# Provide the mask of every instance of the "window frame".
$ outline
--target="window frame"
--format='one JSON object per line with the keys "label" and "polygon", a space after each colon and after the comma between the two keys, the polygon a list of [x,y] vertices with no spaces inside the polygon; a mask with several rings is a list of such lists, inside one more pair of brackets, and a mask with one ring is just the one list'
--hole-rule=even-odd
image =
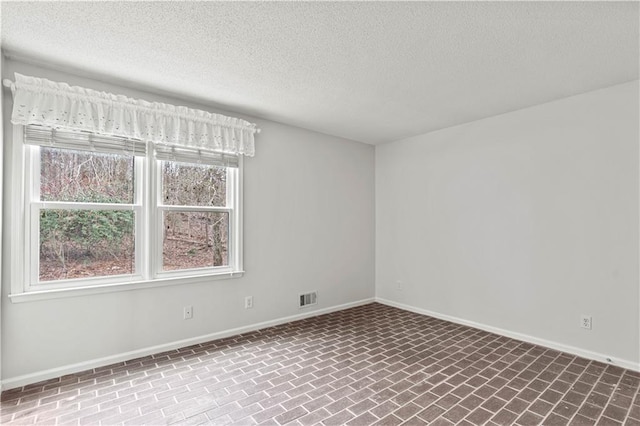
{"label": "window frame", "polygon": [[25,167],[23,172],[25,181],[25,222],[24,233],[28,254],[25,258],[25,275],[23,281],[26,292],[69,288],[84,287],[95,285],[145,280],[142,244],[135,244],[134,257],[135,270],[131,274],[109,275],[80,279],[76,278],[47,281],[43,282],[39,281],[39,224],[40,212],[44,209],[58,208],[68,210],[78,209],[87,210],[108,210],[133,211],[135,215],[135,224],[134,231],[135,241],[145,241],[147,231],[144,226],[143,202],[145,166],[143,157],[134,156],[134,182],[132,203],[104,203],[45,201],[40,201],[40,163],[39,152],[42,147],[22,144],[25,155]]}
{"label": "window frame", "polygon": [[[240,174],[241,163],[238,168],[226,167],[226,207],[213,206],[166,205],[160,202],[162,198],[162,174],[160,163],[167,160],[153,159],[151,178],[155,184],[150,191],[152,195],[151,205],[156,214],[150,214],[150,219],[154,222],[155,238],[153,245],[153,264],[154,278],[158,279],[175,277],[196,276],[198,271],[207,271],[211,274],[229,273],[233,272],[239,253],[235,250],[237,243],[233,233],[237,224],[237,210],[241,210],[235,201],[240,198],[239,195],[237,181]],[[193,212],[197,211],[212,212],[225,212],[229,214],[229,233],[227,253],[228,257],[228,265],[202,268],[196,268],[166,271],[163,270],[163,246],[164,232],[163,213],[169,211],[176,211]],[[183,164],[183,161],[175,161]]]}
{"label": "window frame", "polygon": [[[11,279],[11,291],[9,295],[12,302],[20,302],[173,285],[206,282],[243,276],[242,217],[243,157],[238,155],[238,168],[227,168],[227,207],[216,209],[229,211],[228,266],[167,271],[162,271],[162,248],[163,236],[162,211],[159,207],[161,183],[159,160],[155,158],[153,144],[149,144],[146,155],[134,157],[134,193],[133,204],[54,202],[39,200],[40,180],[38,147],[24,144],[24,125],[14,125],[7,165],[10,179],[7,194],[11,204],[7,218],[10,230],[20,230],[10,233],[9,275]],[[133,274],[47,281],[38,284],[39,270],[39,212],[45,206],[69,206],[92,209],[134,210],[135,214],[135,270]]]}

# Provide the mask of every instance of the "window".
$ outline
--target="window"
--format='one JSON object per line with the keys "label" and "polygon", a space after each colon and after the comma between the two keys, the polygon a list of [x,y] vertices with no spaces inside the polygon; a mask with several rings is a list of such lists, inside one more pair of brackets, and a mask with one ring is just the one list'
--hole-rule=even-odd
{"label": "window", "polygon": [[71,295],[203,281],[242,275],[242,169],[244,156],[253,157],[255,153],[255,134],[260,132],[256,125],[245,120],[181,106],[152,102],[15,73],[15,82],[3,79],[3,84],[11,88],[13,97],[11,122],[14,126],[13,142],[7,145],[7,225],[11,231],[10,244],[6,251],[11,283],[10,299],[14,302]]}
{"label": "window", "polygon": [[13,229],[24,229],[12,236],[12,251],[26,256],[12,256],[12,278],[22,283],[20,291],[12,291],[13,295],[71,289],[102,288],[120,285],[149,285],[182,282],[188,279],[207,279],[232,276],[242,271],[241,232],[241,156],[159,144],[147,144],[139,140],[112,136],[102,136],[84,131],[63,131],[37,125],[16,126],[10,174],[25,188],[13,187],[11,196],[14,203],[11,222]]}
{"label": "window", "polygon": [[160,264],[158,275],[184,270],[196,270],[201,268],[216,269],[229,268],[234,262],[234,245],[238,243],[232,236],[238,220],[236,203],[238,188],[239,160],[237,156],[199,152],[182,148],[158,146],[155,153],[158,185],[155,217],[158,223],[157,234],[162,243],[162,253],[159,257]]}
{"label": "window", "polygon": [[140,192],[135,190],[135,155],[117,154],[45,147],[28,147],[32,165],[26,177],[32,191],[28,198],[30,206],[26,211],[34,217],[26,222],[30,224],[31,271],[35,271],[30,284],[48,283],[64,280],[135,274],[140,261],[135,257],[136,234],[140,234],[142,208]]}

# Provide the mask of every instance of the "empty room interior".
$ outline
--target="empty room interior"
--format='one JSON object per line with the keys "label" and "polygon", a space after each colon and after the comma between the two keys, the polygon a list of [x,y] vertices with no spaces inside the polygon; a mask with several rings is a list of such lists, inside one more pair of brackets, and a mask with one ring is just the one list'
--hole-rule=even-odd
{"label": "empty room interior", "polygon": [[144,425],[178,424],[359,425],[640,425],[640,2],[21,2],[1,1],[2,252],[0,322],[0,424]]}

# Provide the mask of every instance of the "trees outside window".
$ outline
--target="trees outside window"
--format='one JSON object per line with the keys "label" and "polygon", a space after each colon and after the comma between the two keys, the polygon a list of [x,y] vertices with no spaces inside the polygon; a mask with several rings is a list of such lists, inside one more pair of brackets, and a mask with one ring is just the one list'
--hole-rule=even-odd
{"label": "trees outside window", "polygon": [[[39,151],[40,172],[39,199],[42,204],[39,211],[39,282],[56,280],[130,274],[135,271],[134,243],[135,215],[132,209],[134,192],[134,156],[96,153],[41,147]],[[116,204],[110,209],[101,210],[99,206]],[[61,208],[60,203],[66,203],[68,208]],[[92,209],[86,209],[87,204],[91,205]]]}
{"label": "trees outside window", "polygon": [[235,156],[230,163],[226,155],[181,148],[179,161],[171,157],[173,150],[165,149],[160,156],[152,145],[148,152],[139,146],[141,142],[104,138],[97,144],[89,135],[72,132],[59,134],[38,128],[36,138],[25,130],[25,144],[21,148],[26,160],[22,169],[25,184],[24,235],[23,247],[29,258],[25,263],[25,288],[38,289],[53,286],[57,288],[132,281],[151,281],[159,279],[233,272],[240,270],[239,207],[239,160]]}
{"label": "trees outside window", "polygon": [[[227,168],[214,166],[167,161],[162,161],[160,166],[162,183],[161,187],[162,201],[165,206],[163,214],[163,247],[162,264],[165,271],[193,268],[228,266],[229,213],[226,209],[227,201]],[[199,208],[189,211],[190,206]]]}

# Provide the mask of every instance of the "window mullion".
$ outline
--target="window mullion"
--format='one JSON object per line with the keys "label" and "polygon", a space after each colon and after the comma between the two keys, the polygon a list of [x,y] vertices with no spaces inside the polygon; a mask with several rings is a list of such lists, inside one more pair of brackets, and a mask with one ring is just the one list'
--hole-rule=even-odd
{"label": "window mullion", "polygon": [[[179,196],[177,201],[192,204],[202,203],[201,197],[212,197],[210,206],[205,198],[203,205],[164,205],[163,202],[177,202],[164,199],[162,194],[163,172],[162,161],[155,158],[152,144],[144,156],[133,156],[133,187],[128,186],[133,192],[131,202],[117,203],[122,198],[102,199],[109,202],[88,202],[84,200],[101,198],[63,198],[57,196],[60,186],[54,183],[68,174],[49,173],[52,165],[61,165],[55,160],[45,163],[45,154],[51,150],[74,151],[69,149],[44,146],[24,145],[22,139],[24,133],[21,126],[16,126],[12,155],[14,165],[11,169],[11,199],[18,207],[10,209],[11,223],[24,231],[15,243],[12,238],[12,252],[18,254],[11,259],[12,277],[20,288],[12,288],[12,294],[31,292],[36,293],[66,289],[102,286],[128,282],[141,282],[233,273],[241,268],[241,243],[238,239],[241,225],[238,196],[241,174],[238,168],[225,168],[205,179],[213,179],[206,187],[201,185],[209,180],[195,179],[194,191],[211,191],[191,198]],[[67,240],[48,232],[40,236],[41,230],[49,230],[49,218],[68,217],[100,217],[124,217],[127,221],[126,230],[130,229],[130,213],[123,215],[113,211],[131,211],[134,215],[133,235],[127,232],[129,242],[133,236],[134,248],[127,244],[127,269],[135,257],[135,266],[122,273],[101,273],[96,276],[79,278],[75,274],[68,278],[57,278],[47,272],[51,264],[72,265],[76,258],[57,259],[58,248],[62,240],[67,246]],[[175,235],[183,239],[168,251],[165,258],[164,248],[165,216],[171,212],[173,217],[179,217],[178,223],[189,223],[187,232],[182,227]],[[173,257],[174,250],[182,256],[182,250],[192,256],[189,244],[193,244],[193,251],[200,257],[182,264]],[[46,238],[47,251],[41,259],[41,238]],[[193,168],[203,167],[198,161],[182,167]],[[211,254],[211,240],[214,246],[214,260],[211,264],[208,259]],[[98,253],[107,253],[110,238],[104,240],[106,248]],[[41,187],[46,184],[46,190],[42,194],[48,201],[41,201]],[[101,215],[100,210],[112,211],[109,215]],[[177,188],[181,192],[182,186],[171,186],[171,192]],[[70,245],[74,251],[77,247],[73,244],[87,244],[74,242]],[[128,172],[131,177],[131,163],[128,161]],[[220,168],[224,166],[208,164],[206,166]],[[51,178],[55,185],[48,187]],[[225,194],[216,193],[219,187]],[[56,201],[60,199],[84,201]],[[40,217],[46,213],[46,221]],[[102,239],[96,246],[102,247]],[[121,268],[109,268],[115,271]],[[41,164],[48,166],[42,169]]]}
{"label": "window mullion", "polygon": [[147,154],[147,163],[148,167],[147,178],[147,197],[148,203],[146,211],[148,220],[147,225],[148,234],[147,239],[149,246],[146,251],[148,260],[147,272],[150,279],[156,278],[157,274],[161,267],[161,246],[162,242],[161,233],[162,232],[161,225],[162,220],[157,208],[158,204],[160,187],[160,169],[158,165],[159,161],[155,160],[155,147],[151,146]]}
{"label": "window mullion", "polygon": [[106,203],[76,202],[34,201],[29,204],[37,206],[40,208],[53,209],[58,209],[71,210],[75,209],[82,210],[135,210],[140,205],[121,203]]}
{"label": "window mullion", "polygon": [[229,213],[233,211],[233,209],[229,207],[199,206],[194,206],[172,205],[159,205],[157,207],[158,211],[170,211],[193,212],[225,212]]}
{"label": "window mullion", "polygon": [[135,274],[142,275],[143,279],[149,279],[149,256],[145,254],[149,251],[146,249],[150,243],[148,239],[149,231],[148,192],[148,167],[144,168],[148,158],[136,156],[134,166],[134,201],[136,205],[134,209],[135,213],[135,245],[134,249],[135,257]]}

